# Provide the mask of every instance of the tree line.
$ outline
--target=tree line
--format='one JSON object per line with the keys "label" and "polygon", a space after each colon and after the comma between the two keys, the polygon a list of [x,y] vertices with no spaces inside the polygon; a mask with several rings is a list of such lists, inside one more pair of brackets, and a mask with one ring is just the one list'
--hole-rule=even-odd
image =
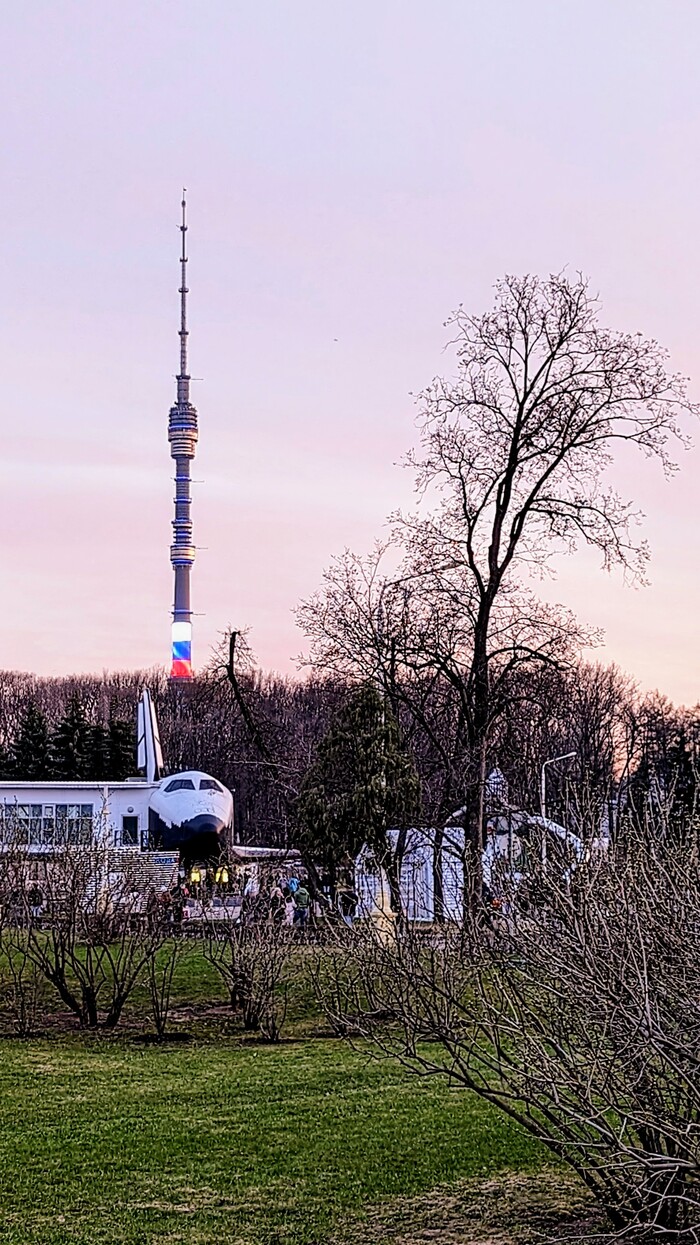
{"label": "tree line", "polygon": [[[135,727],[133,721],[116,716],[110,706],[106,718],[90,719],[88,698],[82,694],[83,689],[71,685],[59,715],[50,718],[32,680],[26,680],[25,693],[11,710],[9,703],[2,703],[4,729],[0,744],[0,780],[53,781],[98,780],[119,781],[132,772],[134,767]],[[17,680],[4,683],[4,691],[17,690]]]}
{"label": "tree line", "polygon": [[[43,679],[14,672],[0,672],[0,755],[3,779],[122,779],[136,774],[135,710],[144,683],[151,689],[157,710],[168,771],[203,767],[236,792],[236,832],[241,841],[277,846],[300,845],[320,853],[329,866],[362,845],[357,841],[373,827],[444,824],[463,803],[463,782],[473,760],[467,738],[460,739],[460,699],[448,684],[432,678],[408,687],[316,675],[295,679],[262,672],[245,665],[237,677],[248,714],[245,718],[216,656],[190,689],[173,688],[163,671]],[[509,707],[491,734],[488,761],[505,775],[511,805],[538,812],[541,765],[551,757],[573,752],[574,756],[547,773],[548,813],[584,836],[605,817],[619,815],[620,795],[639,810],[663,806],[680,825],[696,807],[700,756],[700,707],[685,710],[657,693],[643,694],[617,666],[579,661],[568,666],[543,664],[511,678]]]}

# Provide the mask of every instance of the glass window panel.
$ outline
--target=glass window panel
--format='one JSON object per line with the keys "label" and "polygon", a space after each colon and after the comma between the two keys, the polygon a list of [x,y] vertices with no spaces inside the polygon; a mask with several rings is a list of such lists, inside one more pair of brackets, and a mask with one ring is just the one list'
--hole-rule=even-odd
{"label": "glass window panel", "polygon": [[138,834],[138,816],[122,816],[122,846],[138,846],[139,837]]}

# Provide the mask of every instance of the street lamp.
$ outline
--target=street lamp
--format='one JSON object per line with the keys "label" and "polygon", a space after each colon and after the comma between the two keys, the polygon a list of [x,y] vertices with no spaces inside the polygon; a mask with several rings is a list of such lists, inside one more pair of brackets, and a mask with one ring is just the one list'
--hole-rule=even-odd
{"label": "street lamp", "polygon": [[541,815],[544,820],[546,817],[546,767],[559,761],[572,758],[576,756],[576,752],[572,752],[547,759],[542,765],[541,770],[540,795]]}

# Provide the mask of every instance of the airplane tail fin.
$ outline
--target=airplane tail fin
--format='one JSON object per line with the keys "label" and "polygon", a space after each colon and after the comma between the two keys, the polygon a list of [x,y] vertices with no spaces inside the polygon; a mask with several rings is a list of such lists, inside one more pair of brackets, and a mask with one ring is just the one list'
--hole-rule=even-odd
{"label": "airplane tail fin", "polygon": [[137,720],[137,766],[139,770],[144,770],[147,782],[155,782],[161,777],[164,766],[156,713],[148,689],[144,688],[138,705]]}

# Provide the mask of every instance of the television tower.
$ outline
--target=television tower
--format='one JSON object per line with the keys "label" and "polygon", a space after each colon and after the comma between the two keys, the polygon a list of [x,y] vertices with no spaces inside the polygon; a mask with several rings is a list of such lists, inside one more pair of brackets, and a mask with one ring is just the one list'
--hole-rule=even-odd
{"label": "television tower", "polygon": [[181,249],[180,320],[180,369],[176,379],[176,403],[170,408],[168,430],[171,456],[175,461],[175,517],[173,521],[173,542],[170,549],[170,558],[174,571],[174,603],[173,607],[171,680],[191,680],[193,676],[191,654],[192,617],[190,587],[191,568],[195,558],[195,548],[192,543],[191,498],[190,493],[190,463],[194,457],[198,434],[197,411],[190,401],[190,379],[187,356],[187,305],[186,200],[183,188],[181,229],[182,245]]}

